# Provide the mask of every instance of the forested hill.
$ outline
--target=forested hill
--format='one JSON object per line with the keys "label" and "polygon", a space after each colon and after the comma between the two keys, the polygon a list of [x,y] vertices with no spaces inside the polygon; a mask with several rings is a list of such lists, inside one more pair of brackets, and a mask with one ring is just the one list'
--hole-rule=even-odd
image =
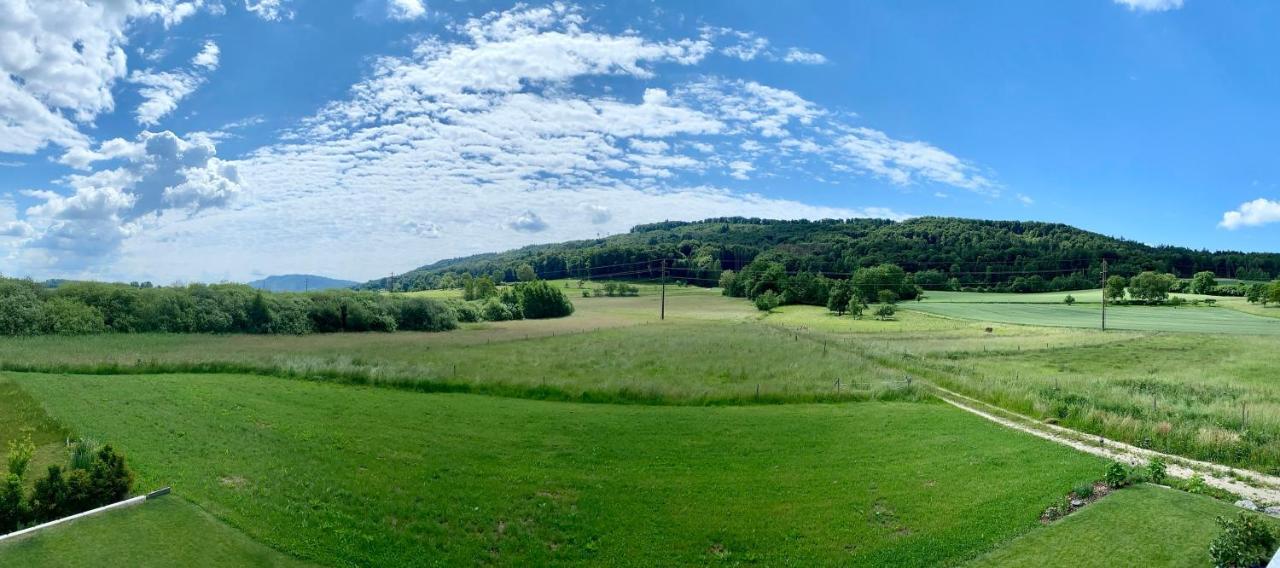
{"label": "forested hill", "polygon": [[1280,253],[1213,252],[1168,246],[1154,247],[1054,223],[923,217],[900,222],[876,219],[793,221],[746,218],[720,218],[694,222],[666,222],[635,226],[629,233],[597,239],[531,246],[500,253],[489,253],[437,262],[398,276],[367,282],[363,288],[411,290],[448,286],[463,273],[506,281],[517,280],[521,265],[530,265],[540,278],[650,278],[660,276],[663,259],[668,261],[668,276],[695,284],[714,285],[723,270],[739,270],[756,259],[784,264],[788,271],[806,271],[839,277],[860,268],[891,262],[917,275],[916,282],[939,281],[974,289],[1005,289],[1031,281],[1030,288],[1071,289],[1097,286],[1102,259],[1107,259],[1112,274],[1130,276],[1148,269],[1186,277],[1205,269],[1225,278],[1266,280],[1280,273]]}

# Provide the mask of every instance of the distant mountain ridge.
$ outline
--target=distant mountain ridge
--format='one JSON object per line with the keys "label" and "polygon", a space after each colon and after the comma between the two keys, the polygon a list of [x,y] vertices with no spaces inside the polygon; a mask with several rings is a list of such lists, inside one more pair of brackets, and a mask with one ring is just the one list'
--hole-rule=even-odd
{"label": "distant mountain ridge", "polygon": [[273,275],[262,279],[249,282],[248,285],[256,289],[275,292],[294,292],[313,291],[340,288],[350,288],[360,284],[357,282],[331,278],[316,275],[298,274],[290,274],[286,275]]}
{"label": "distant mountain ridge", "polygon": [[529,264],[540,278],[602,278],[641,279],[658,278],[665,260],[667,277],[702,285],[715,285],[722,270],[741,270],[756,259],[781,264],[787,271],[803,271],[838,276],[881,263],[892,263],[931,280],[956,280],[960,286],[982,288],[1013,285],[1019,278],[1029,281],[1028,289],[1075,289],[1100,286],[1101,262],[1107,261],[1110,274],[1129,276],[1147,270],[1172,273],[1185,278],[1199,271],[1213,271],[1218,277],[1264,280],[1280,275],[1280,254],[1201,250],[1172,246],[1154,246],[1092,232],[1059,223],[984,220],[943,217],[920,217],[898,222],[882,219],[775,220],[754,218],[730,217],[691,222],[664,222],[639,225],[627,232],[604,238],[535,245],[513,250],[442,260],[396,276],[374,280],[359,286],[365,289],[418,290],[456,283],[458,275],[488,276],[501,281],[516,281],[519,266]]}

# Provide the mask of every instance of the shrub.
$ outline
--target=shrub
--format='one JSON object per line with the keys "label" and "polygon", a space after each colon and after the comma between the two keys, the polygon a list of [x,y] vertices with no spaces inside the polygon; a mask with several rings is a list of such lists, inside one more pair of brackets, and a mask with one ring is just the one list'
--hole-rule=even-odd
{"label": "shrub", "polygon": [[1069,306],[1074,304],[1075,302],[1076,304],[1076,299],[1071,295],[1069,294],[1064,298],[1063,303]]}
{"label": "shrub", "polygon": [[1198,494],[1204,494],[1208,489],[1205,479],[1198,473],[1192,476],[1187,482],[1186,489],[1189,493]]}
{"label": "shrub", "polygon": [[855,319],[860,319],[866,309],[866,305],[856,298],[851,298],[848,303],[847,308],[848,313]]}
{"label": "shrub", "polygon": [[30,434],[28,433],[20,440],[10,440],[8,444],[7,465],[9,474],[17,476],[20,479],[24,477],[28,466],[34,454],[35,446],[31,439]]}
{"label": "shrub", "polygon": [[36,522],[46,522],[60,518],[68,513],[68,489],[66,481],[63,477],[61,467],[55,464],[49,466],[46,476],[35,482],[30,504],[31,512]]}
{"label": "shrub", "polygon": [[1217,521],[1223,531],[1210,543],[1209,552],[1216,566],[1227,568],[1238,568],[1262,566],[1267,563],[1276,549],[1277,541],[1275,533],[1259,516],[1242,512],[1234,519],[1218,517]]}
{"label": "shrub", "polygon": [[1147,471],[1150,481],[1157,484],[1163,484],[1167,475],[1167,467],[1164,461],[1159,458],[1153,458],[1148,464]]}
{"label": "shrub", "polygon": [[518,283],[513,289],[524,318],[533,319],[553,318],[571,315],[574,310],[573,305],[560,289],[556,288],[545,281],[538,281]]}
{"label": "shrub", "polygon": [[1122,463],[1112,461],[1107,467],[1105,474],[1104,480],[1107,486],[1114,488],[1118,488],[1123,487],[1128,484],[1129,478],[1129,474],[1128,470]]}
{"label": "shrub", "polygon": [[411,297],[400,302],[396,316],[398,329],[420,331],[444,331],[456,328],[458,319],[456,311],[450,309],[444,304],[436,300],[418,297]]}
{"label": "shrub", "polygon": [[100,449],[88,472],[88,477],[94,502],[100,505],[108,504],[124,499],[128,495],[133,483],[134,476],[127,466],[123,455],[116,452],[109,444]]}
{"label": "shrub", "polygon": [[769,290],[755,297],[753,301],[756,308],[759,310],[769,312],[780,305],[780,300],[776,293],[771,290]]}
{"label": "shrub", "polygon": [[875,315],[878,320],[885,320],[892,319],[896,313],[896,310],[893,304],[882,304],[875,310]]}
{"label": "shrub", "polygon": [[491,297],[484,301],[480,311],[485,321],[506,321],[519,318],[513,306],[507,304],[503,302],[496,297]]}
{"label": "shrub", "polygon": [[1168,305],[1173,306],[1181,306],[1187,303],[1186,299],[1180,296],[1173,296],[1168,299]]}
{"label": "shrub", "polygon": [[0,482],[0,534],[11,532],[19,528],[28,520],[29,512],[24,497],[24,491],[22,481],[17,475],[7,474]]}

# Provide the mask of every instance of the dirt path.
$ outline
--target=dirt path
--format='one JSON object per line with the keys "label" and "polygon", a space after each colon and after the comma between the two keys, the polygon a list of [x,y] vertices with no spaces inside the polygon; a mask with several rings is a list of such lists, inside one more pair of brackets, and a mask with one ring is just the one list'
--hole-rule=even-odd
{"label": "dirt path", "polygon": [[1147,464],[1151,458],[1159,457],[1168,464],[1167,472],[1170,476],[1187,479],[1198,473],[1204,478],[1207,485],[1228,491],[1256,503],[1260,508],[1269,505],[1280,505],[1280,477],[1167,454],[1049,424],[998,408],[973,398],[933,385],[938,392],[939,398],[952,405],[1006,427],[1014,429],[1088,453],[1134,466]]}

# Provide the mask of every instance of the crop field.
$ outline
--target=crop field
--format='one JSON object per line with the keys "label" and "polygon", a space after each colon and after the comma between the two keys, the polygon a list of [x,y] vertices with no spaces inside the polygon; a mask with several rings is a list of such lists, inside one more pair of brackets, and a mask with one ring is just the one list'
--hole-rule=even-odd
{"label": "crop field", "polygon": [[328,565],[377,564],[489,562],[522,565],[551,562],[620,565],[693,564],[720,562],[882,565],[955,564],[1033,527],[1043,504],[1078,482],[1096,477],[1104,462],[997,426],[938,403],[872,403],[695,408],[572,404],[450,394],[428,394],[237,375],[108,376],[9,374],[5,377],[42,401],[53,417],[74,430],[121,444],[136,465],[142,487],[173,485],[182,495],[257,540],[296,557]]}

